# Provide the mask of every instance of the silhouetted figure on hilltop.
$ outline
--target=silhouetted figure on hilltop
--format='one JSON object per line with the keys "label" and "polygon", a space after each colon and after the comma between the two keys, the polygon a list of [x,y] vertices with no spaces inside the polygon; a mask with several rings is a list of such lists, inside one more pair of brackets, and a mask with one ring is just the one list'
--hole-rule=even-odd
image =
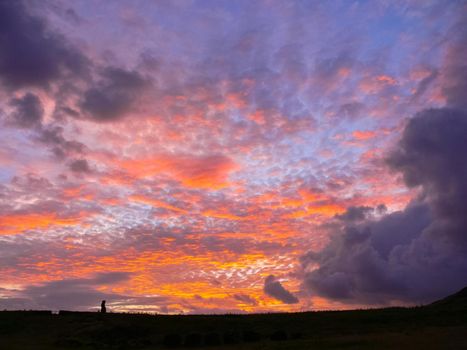
{"label": "silhouetted figure on hilltop", "polygon": [[104,299],[101,304],[101,313],[106,313],[106,308],[105,304],[106,302]]}

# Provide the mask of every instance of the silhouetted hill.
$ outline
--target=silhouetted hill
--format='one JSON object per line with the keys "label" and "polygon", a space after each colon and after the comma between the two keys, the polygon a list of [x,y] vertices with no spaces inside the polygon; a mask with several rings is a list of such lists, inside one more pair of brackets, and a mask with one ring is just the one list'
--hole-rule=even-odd
{"label": "silhouetted hill", "polygon": [[436,301],[429,305],[429,306],[436,307],[440,307],[457,308],[460,310],[466,310],[467,308],[467,287],[466,287],[461,290],[460,291],[440,300]]}
{"label": "silhouetted hill", "polygon": [[408,308],[390,308],[363,310],[241,315],[195,315],[191,316],[132,314],[77,312],[62,312],[57,315],[47,312],[21,311],[0,311],[0,348],[12,350],[86,349],[167,349],[171,348],[248,349],[422,349],[467,349],[467,340],[464,335],[467,324],[467,288],[457,293],[427,306]]}

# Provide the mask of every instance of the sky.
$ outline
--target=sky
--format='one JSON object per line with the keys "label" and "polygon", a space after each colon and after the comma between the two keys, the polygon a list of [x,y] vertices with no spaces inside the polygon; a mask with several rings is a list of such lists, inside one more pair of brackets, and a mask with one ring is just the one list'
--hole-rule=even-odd
{"label": "sky", "polygon": [[423,304],[467,286],[467,2],[426,0],[388,1],[177,0],[139,1],[0,0],[0,309],[97,310],[105,298],[109,310],[177,314],[301,311]]}

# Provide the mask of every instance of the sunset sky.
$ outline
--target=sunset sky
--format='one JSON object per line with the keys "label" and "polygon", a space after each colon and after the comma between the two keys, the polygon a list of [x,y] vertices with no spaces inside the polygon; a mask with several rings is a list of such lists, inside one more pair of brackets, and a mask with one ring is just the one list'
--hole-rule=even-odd
{"label": "sunset sky", "polygon": [[130,1],[0,0],[0,309],[96,310],[104,298],[110,310],[173,313],[272,312],[420,304],[442,297],[467,285],[467,1],[374,1],[190,0]]}

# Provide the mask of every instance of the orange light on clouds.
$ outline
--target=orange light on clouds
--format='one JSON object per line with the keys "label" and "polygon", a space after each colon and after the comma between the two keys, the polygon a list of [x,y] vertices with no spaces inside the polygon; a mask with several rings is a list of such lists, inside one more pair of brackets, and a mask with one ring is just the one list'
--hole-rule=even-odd
{"label": "orange light on clouds", "polygon": [[209,217],[213,217],[223,219],[233,220],[236,221],[249,220],[249,218],[247,217],[243,217],[232,214],[227,211],[221,211],[213,210],[209,209],[202,212],[203,215]]}
{"label": "orange light on clouds", "polygon": [[286,217],[295,218],[301,218],[313,215],[321,215],[330,217],[331,216],[345,212],[346,208],[343,206],[336,204],[327,204],[323,205],[318,205],[308,206],[306,209],[293,212]]}
{"label": "orange light on clouds", "polygon": [[143,178],[155,176],[161,174],[167,175],[177,180],[187,187],[206,189],[221,189],[229,186],[228,177],[231,172],[239,169],[238,164],[228,157],[221,155],[216,155],[197,157],[181,155],[162,155],[157,157],[145,159],[127,160],[119,162],[119,166],[127,172],[131,176],[138,178]]}
{"label": "orange light on clouds", "polygon": [[393,78],[389,76],[385,75],[381,75],[376,78],[379,81],[389,85],[393,85],[397,84],[397,81]]}
{"label": "orange light on clouds", "polygon": [[8,235],[19,234],[25,231],[35,229],[44,229],[53,226],[70,226],[79,224],[82,220],[82,217],[61,218],[56,216],[58,215],[51,213],[53,214],[19,214],[3,216],[0,216],[0,235]]}
{"label": "orange light on clouds", "polygon": [[129,200],[138,202],[153,206],[154,207],[162,208],[177,212],[183,214],[188,214],[188,211],[169,204],[163,201],[157,200],[146,196],[140,195],[130,195]]}
{"label": "orange light on clouds", "polygon": [[359,140],[364,141],[375,137],[376,136],[376,132],[374,131],[366,130],[357,130],[352,133],[352,136],[357,140]]}
{"label": "orange light on clouds", "polygon": [[248,119],[249,119],[259,125],[264,125],[266,122],[265,115],[264,111],[260,110],[258,110],[252,113],[247,115]]}

